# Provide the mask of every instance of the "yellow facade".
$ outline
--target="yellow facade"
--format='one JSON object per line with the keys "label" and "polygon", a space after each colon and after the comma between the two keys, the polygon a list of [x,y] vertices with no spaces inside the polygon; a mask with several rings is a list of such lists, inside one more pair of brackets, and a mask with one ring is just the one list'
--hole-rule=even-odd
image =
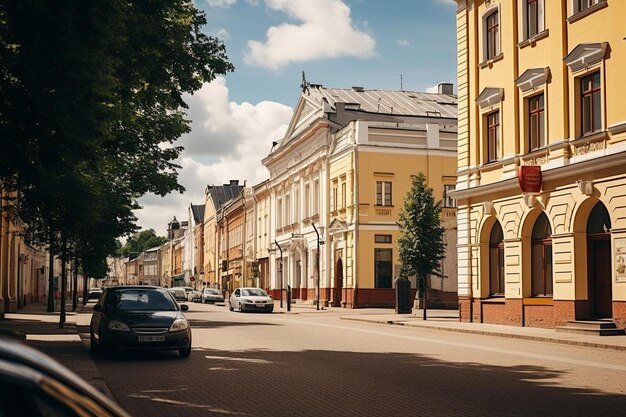
{"label": "yellow facade", "polygon": [[[573,1],[459,1],[457,13],[459,108],[458,200],[459,260],[459,291],[462,320],[546,327],[562,326],[569,320],[612,318],[618,326],[626,327],[626,278],[621,263],[626,257],[626,219],[623,202],[626,198],[626,166],[622,163],[626,152],[626,87],[621,79],[626,67],[626,43],[623,32],[626,2],[600,0],[588,5]],[[523,189],[519,177],[528,166],[541,167],[540,190]]]}

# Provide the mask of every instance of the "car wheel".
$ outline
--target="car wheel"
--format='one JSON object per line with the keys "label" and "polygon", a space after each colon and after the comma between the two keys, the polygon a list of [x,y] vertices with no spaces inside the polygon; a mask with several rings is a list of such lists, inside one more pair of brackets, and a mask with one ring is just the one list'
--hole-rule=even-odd
{"label": "car wheel", "polygon": [[101,350],[99,345],[96,340],[95,337],[93,330],[91,330],[90,333],[90,349],[92,353],[96,354],[100,353]]}
{"label": "car wheel", "polygon": [[180,357],[185,358],[189,357],[191,353],[191,343],[189,346],[185,348],[179,349],[179,353]]}
{"label": "car wheel", "polygon": [[232,303],[229,302],[229,311],[233,311],[234,309]]}

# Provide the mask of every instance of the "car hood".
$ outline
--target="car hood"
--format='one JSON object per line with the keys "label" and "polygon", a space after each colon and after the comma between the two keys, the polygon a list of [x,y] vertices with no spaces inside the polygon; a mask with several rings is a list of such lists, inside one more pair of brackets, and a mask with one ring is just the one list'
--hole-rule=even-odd
{"label": "car hood", "polygon": [[125,323],[132,327],[140,326],[141,327],[157,327],[164,326],[168,327],[173,323],[175,319],[183,315],[178,311],[125,311],[123,312],[113,312],[108,316],[109,320],[117,320]]}
{"label": "car hood", "polygon": [[263,302],[271,301],[271,298],[267,296],[242,296],[239,298],[256,302],[260,302],[265,301]]}

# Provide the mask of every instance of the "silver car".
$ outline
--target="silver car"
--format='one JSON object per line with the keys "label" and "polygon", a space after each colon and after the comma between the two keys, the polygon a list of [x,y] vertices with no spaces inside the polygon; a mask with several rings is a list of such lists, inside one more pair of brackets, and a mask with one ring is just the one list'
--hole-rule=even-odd
{"label": "silver car", "polygon": [[220,291],[216,289],[209,288],[205,288],[202,292],[202,302],[205,303],[211,303],[213,304],[217,302],[222,303],[225,301],[224,297]]}
{"label": "silver car", "polygon": [[229,304],[229,310],[232,311],[236,309],[242,312],[247,311],[272,312],[274,308],[274,301],[262,288],[236,288],[230,297]]}

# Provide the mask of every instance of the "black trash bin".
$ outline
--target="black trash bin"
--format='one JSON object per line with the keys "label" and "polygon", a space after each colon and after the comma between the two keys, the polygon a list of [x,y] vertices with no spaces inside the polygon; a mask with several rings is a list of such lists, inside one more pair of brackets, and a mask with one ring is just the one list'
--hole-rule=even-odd
{"label": "black trash bin", "polygon": [[404,314],[412,312],[411,298],[411,294],[410,281],[404,277],[400,277],[395,280],[396,285],[395,290],[396,301],[395,310],[397,314]]}

